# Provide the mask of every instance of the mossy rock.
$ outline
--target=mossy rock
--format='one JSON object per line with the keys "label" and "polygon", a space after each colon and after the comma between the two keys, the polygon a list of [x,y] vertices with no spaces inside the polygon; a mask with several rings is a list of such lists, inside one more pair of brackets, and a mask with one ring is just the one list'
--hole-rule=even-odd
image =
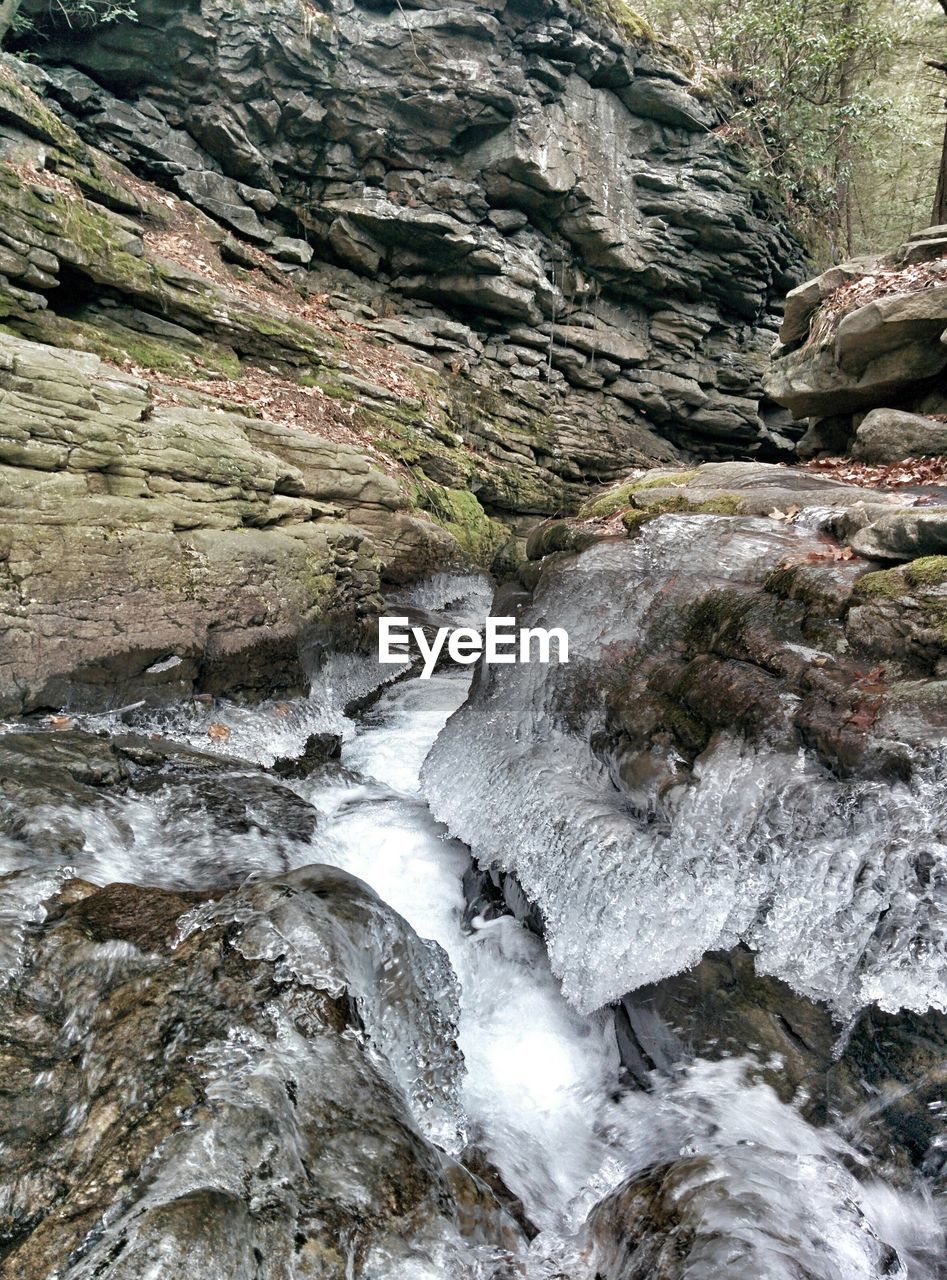
{"label": "mossy rock", "polygon": [[580,510],[579,515],[581,519],[606,519],[632,504],[634,489],[633,484],[627,483],[610,490],[584,504]]}
{"label": "mossy rock", "polygon": [[652,489],[668,487],[684,487],[697,477],[699,473],[698,468],[685,471],[677,472],[662,472],[658,475],[648,476],[638,481],[631,482],[629,487],[632,493],[639,493]]}
{"label": "mossy rock", "polygon": [[147,335],[100,316],[93,321],[70,319],[47,311],[25,316],[15,326],[18,333],[31,339],[54,346],[92,352],[104,359],[120,365],[128,361],[142,368],[173,376],[198,377],[211,373],[222,375],[229,380],[239,379],[241,369],[240,360],[232,349],[222,344],[203,340],[192,348],[152,335]]}
{"label": "mossy rock", "polygon": [[487,569],[495,567],[499,559],[510,560],[509,547],[512,535],[506,526],[486,513],[475,495],[470,491],[450,489],[434,483],[422,475],[418,476],[417,505],[431,515],[435,521],[454,537],[472,563]]}
{"label": "mossy rock", "polygon": [[[676,487],[684,487],[699,474],[696,469],[682,472],[666,472],[634,481],[627,481],[602,493],[586,502],[580,510],[579,517],[585,519],[606,519],[624,509],[635,505],[635,495],[654,489]],[[723,514],[735,514],[727,510],[719,512]]]}
{"label": "mossy rock", "polygon": [[947,556],[931,556],[917,559],[909,564],[864,575],[854,586],[853,605],[882,604],[886,601],[899,601],[909,598],[906,608],[926,628],[940,637],[941,643],[947,645],[947,593],[943,589],[947,584]]}
{"label": "mossy rock", "polygon": [[623,514],[622,523],[628,534],[635,534],[649,522],[662,516],[670,514],[697,515],[737,516],[743,513],[742,501],[735,495],[723,495],[695,504],[682,493],[674,495],[665,495],[643,506],[632,507]]}
{"label": "mossy rock", "polygon": [[622,516],[622,524],[629,535],[636,535],[647,524],[658,518],[660,513],[648,510],[634,509],[628,509]]}
{"label": "mossy rock", "polygon": [[721,636],[728,634],[732,635],[739,630],[752,606],[752,601],[742,594],[726,589],[719,589],[703,597],[691,608],[687,621],[687,641],[702,651],[710,651]]}
{"label": "mossy rock", "polygon": [[657,37],[655,30],[648,21],[623,0],[570,0],[575,8],[611,28],[629,41],[641,40],[654,41]]}
{"label": "mossy rock", "polygon": [[744,513],[744,505],[738,495],[722,494],[716,497],[707,500],[699,504],[695,509],[697,513],[727,516],[737,516]]}
{"label": "mossy rock", "polygon": [[906,579],[914,587],[937,587],[947,584],[947,556],[939,556],[935,555],[916,559],[904,567],[903,572]]}
{"label": "mossy rock", "polygon": [[909,594],[909,587],[903,568],[896,568],[866,574],[856,582],[853,594],[856,601],[887,599],[896,599]]}

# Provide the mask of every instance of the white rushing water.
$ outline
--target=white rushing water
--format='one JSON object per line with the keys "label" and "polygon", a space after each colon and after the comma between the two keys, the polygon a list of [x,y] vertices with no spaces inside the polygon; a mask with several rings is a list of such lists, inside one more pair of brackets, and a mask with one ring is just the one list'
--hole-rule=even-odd
{"label": "white rushing water", "polygon": [[[205,748],[208,717],[229,724],[245,758],[268,763],[317,727],[344,727],[343,759],[291,785],[322,817],[311,840],[257,830],[220,839],[211,819],[183,812],[161,795],[123,801],[111,811],[73,816],[84,845],[71,860],[76,873],[101,883],[116,879],[179,887],[257,879],[316,862],[333,864],[363,879],[424,938],[439,946],[419,984],[441,1013],[395,1027],[369,987],[379,965],[352,959],[361,946],[368,957],[374,944],[334,934],[331,920],[321,922],[330,963],[303,975],[334,990],[354,965],[366,1019],[427,1134],[450,1149],[461,1129],[496,1167],[540,1232],[515,1273],[533,1280],[647,1279],[646,1274],[609,1260],[580,1230],[592,1207],[627,1178],[658,1166],[685,1163],[686,1191],[679,1200],[684,1234],[693,1240],[683,1276],[695,1280],[939,1280],[945,1243],[939,1207],[925,1190],[908,1193],[851,1173],[860,1160],[832,1130],[815,1130],[740,1061],[694,1064],[646,1093],[621,1091],[613,1030],[604,1014],[581,1015],[564,999],[542,944],[510,917],[466,933],[461,878],[470,864],[470,852],[434,820],[421,791],[422,768],[436,738],[466,696],[470,671],[444,671],[427,682],[397,683],[358,723],[342,722],[338,704],[371,683],[355,663],[325,670],[309,701],[257,708],[182,709],[143,723]],[[365,1270],[365,1280],[474,1280],[510,1275],[504,1264],[476,1249],[464,1254],[453,1240],[427,1250],[428,1263]],[[456,1079],[462,1118],[445,1120],[443,1096],[425,1101],[410,1061],[448,1035],[440,1014],[455,1018],[465,1070]],[[266,918],[244,944],[260,955],[284,954],[287,936],[294,947],[285,963],[296,972],[313,963],[312,926],[298,923],[276,943]],[[432,586],[424,603],[434,608],[461,592],[461,583]],[[381,950],[392,947],[389,915],[378,913]],[[496,800],[487,790],[472,797],[487,819]],[[215,1065],[221,1089],[238,1090],[240,1074],[227,1084],[224,1061]],[[214,906],[199,909],[188,927],[213,922]],[[588,927],[578,900],[574,928]],[[707,896],[702,908],[712,915],[716,903]],[[446,1045],[440,1063],[454,1062]],[[36,892],[26,904],[35,916]],[[454,764],[462,782],[463,758]]]}
{"label": "white rushing water", "polygon": [[[677,1079],[659,1084],[654,1094],[619,1094],[614,1038],[602,1020],[577,1016],[565,1001],[540,943],[509,917],[467,936],[460,927],[464,903],[459,884],[470,855],[434,822],[418,790],[420,768],[441,725],[462,702],[469,677],[454,672],[389,691],[346,747],[342,761],[352,773],[332,786],[313,779],[305,793],[324,812],[332,860],[366,880],[421,933],[444,946],[461,985],[459,1042],[467,1067],[463,1098],[473,1133],[542,1231],[531,1251],[530,1275],[559,1275],[564,1264],[578,1280],[590,1275],[588,1256],[569,1239],[601,1197],[630,1175],[682,1156],[706,1157],[713,1163],[705,1224],[710,1270],[694,1262],[693,1280],[716,1280],[725,1248],[733,1275],[758,1280],[811,1276],[823,1280],[869,1280],[881,1274],[934,1280],[944,1239],[936,1208],[927,1196],[910,1197],[877,1183],[862,1188],[844,1165],[854,1154],[836,1134],[815,1130],[765,1084],[754,1083],[743,1062],[697,1063]],[[903,1271],[886,1271],[880,1241],[900,1243]]]}

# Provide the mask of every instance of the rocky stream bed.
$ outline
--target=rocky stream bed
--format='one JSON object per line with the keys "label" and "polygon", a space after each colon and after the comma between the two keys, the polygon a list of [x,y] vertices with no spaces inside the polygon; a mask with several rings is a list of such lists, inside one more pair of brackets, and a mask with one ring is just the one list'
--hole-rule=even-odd
{"label": "rocky stream bed", "polygon": [[[0,1250],[1,1280],[945,1280],[947,1269],[947,227],[921,229],[889,253],[838,265],[811,280],[782,205],[756,182],[726,87],[615,0],[137,0],[137,21],[68,29],[26,0],[35,27],[0,58]],[[387,612],[425,628],[480,625],[489,614],[569,631],[569,663],[396,669],[374,660],[378,617]]]}

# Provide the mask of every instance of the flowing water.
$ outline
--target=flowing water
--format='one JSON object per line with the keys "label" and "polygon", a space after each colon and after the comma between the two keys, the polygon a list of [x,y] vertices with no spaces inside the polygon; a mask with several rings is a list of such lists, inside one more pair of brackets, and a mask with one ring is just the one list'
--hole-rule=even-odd
{"label": "flowing water", "polygon": [[635,540],[600,543],[544,578],[520,625],[565,627],[576,659],[569,667],[497,666],[484,675],[477,695],[450,723],[425,766],[425,786],[433,811],[486,863],[514,873],[530,899],[542,908],[552,963],[572,1004],[588,1012],[629,991],[687,969],[710,950],[728,950],[742,940],[758,955],[757,970],[780,977],[804,995],[829,1003],[843,1020],[872,1002],[887,1010],[947,1008],[947,761],[942,738],[914,762],[911,781],[839,779],[808,752],[716,735],[686,785],[675,786],[645,814],[618,791],[588,743],[603,714],[597,699],[589,711],[567,714],[573,690],[588,669],[600,683],[609,660],[629,662],[668,645],[686,604],[715,588],[759,583],[785,559],[825,550],[807,526],[777,528],[774,521],[696,516],[658,519]]}
{"label": "flowing water", "polygon": [[[290,964],[327,988],[344,981],[331,965],[360,974],[359,1001],[375,1045],[428,1137],[449,1151],[473,1143],[499,1171],[540,1233],[518,1261],[518,1276],[590,1280],[604,1256],[581,1228],[593,1206],[630,1176],[657,1166],[681,1165],[687,1185],[675,1198],[693,1242],[685,1274],[691,1280],[881,1280],[932,1280],[944,1274],[942,1209],[923,1186],[906,1192],[874,1180],[839,1134],[814,1128],[754,1075],[752,1063],[695,1063],[646,1093],[622,1088],[612,1023],[604,1013],[579,1013],[563,996],[542,943],[510,916],[464,928],[463,878],[471,854],[434,819],[422,791],[422,769],[436,738],[467,696],[470,672],[454,670],[391,685],[371,709],[353,723],[339,709],[373,682],[357,661],[335,660],[321,670],[309,700],[249,710],[230,706],[213,712],[231,728],[226,750],[265,764],[299,746],[313,728],[344,728],[343,759],[292,785],[322,816],[313,838],[255,831],[221,842],[211,823],[159,796],[126,800],[112,812],[74,815],[83,846],[71,860],[75,873],[100,883],[118,879],[181,888],[253,881],[316,862],[333,864],[369,883],[387,906],[359,925],[383,935],[360,934],[344,943],[311,919],[285,926],[279,945],[294,941]],[[393,1026],[384,1001],[370,990],[378,965],[357,958],[397,945],[389,907],[431,943],[409,949],[422,999],[413,1021]],[[454,1242],[445,1256],[428,1247],[426,1263],[374,1264],[360,1273],[368,1280],[480,1280],[508,1274],[506,1260]],[[140,718],[137,727],[161,731],[206,748],[207,711],[191,706]],[[444,608],[452,598],[454,623],[486,607],[481,584],[435,583],[418,603]],[[248,1072],[246,1047],[235,1046],[212,1066],[218,1090],[236,1097]],[[18,904],[21,931],[59,870],[35,867]],[[442,1087],[425,1093],[413,1066],[420,1055],[435,1062]],[[275,954],[271,924],[264,921],[246,944],[258,955]],[[22,847],[9,848],[5,870],[29,870]],[[194,912],[185,929],[207,927],[216,907]],[[615,1280],[640,1275],[617,1264],[599,1273]],[[491,794],[481,790],[473,799],[491,821]],[[311,931],[324,941],[315,977]],[[459,754],[452,764],[462,783],[466,760]],[[449,1043],[455,1021],[462,1064]],[[179,1177],[166,1163],[162,1178]]]}

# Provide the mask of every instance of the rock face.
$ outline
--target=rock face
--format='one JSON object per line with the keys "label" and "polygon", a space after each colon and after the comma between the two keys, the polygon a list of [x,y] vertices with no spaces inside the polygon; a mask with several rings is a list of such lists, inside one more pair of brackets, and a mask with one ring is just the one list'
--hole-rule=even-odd
{"label": "rock face", "polygon": [[235,7],[212,0],[184,10],[153,0],[140,0],[139,22],[44,44],[45,90],[89,141],[197,205],[288,267],[308,263],[308,246],[366,279],[376,333],[469,367],[472,385],[462,429],[472,445],[488,454],[512,446],[539,467],[547,493],[589,475],[600,480],[635,452],[660,459],[657,436],[706,455],[752,452],[767,438],[759,387],[767,327],[778,301],[798,277],[799,254],[747,179],[738,154],[715,132],[726,106],[693,89],[686,56],[641,34],[644,24],[610,25],[607,6],[561,0],[479,0],[461,6],[413,0],[329,0],[317,7],[252,3]]}
{"label": "rock face", "polygon": [[[789,293],[780,338],[766,380],[767,393],[799,419],[810,418],[810,430],[798,447],[805,456],[824,450],[843,452],[859,434],[852,452],[866,461],[886,462],[943,452],[942,425],[929,417],[947,412],[944,377],[947,366],[947,238],[942,227],[916,233],[907,244],[885,257],[862,259],[836,267]],[[888,415],[883,420],[874,414],[883,410]],[[868,412],[863,435],[860,425]]]}
{"label": "rock face", "polygon": [[0,658],[0,710],[15,711],[303,683],[309,641],[334,630],[356,640],[379,603],[378,586],[461,564],[510,569],[518,538],[536,517],[576,509],[590,489],[641,465],[785,446],[760,398],[762,355],[777,300],[793,281],[799,252],[749,183],[739,154],[715,131],[723,106],[693,89],[685,56],[607,9],[557,0],[438,4],[207,5],[187,9],[142,0],[138,23],[55,33],[42,43],[45,68],[8,59],[0,68],[0,467],[0,561],[6,626]]}
{"label": "rock face", "polygon": [[194,687],[260,689],[300,686],[307,680],[299,641],[333,620],[353,633],[380,606],[378,569],[362,532],[328,516],[363,511],[368,525],[387,515],[389,532],[396,536],[405,499],[394,482],[353,449],[282,427],[232,414],[156,407],[148,383],[104,366],[97,356],[67,353],[0,335],[0,558],[4,623],[0,653],[0,709],[6,713],[41,708],[127,702],[152,693],[181,694]]}

